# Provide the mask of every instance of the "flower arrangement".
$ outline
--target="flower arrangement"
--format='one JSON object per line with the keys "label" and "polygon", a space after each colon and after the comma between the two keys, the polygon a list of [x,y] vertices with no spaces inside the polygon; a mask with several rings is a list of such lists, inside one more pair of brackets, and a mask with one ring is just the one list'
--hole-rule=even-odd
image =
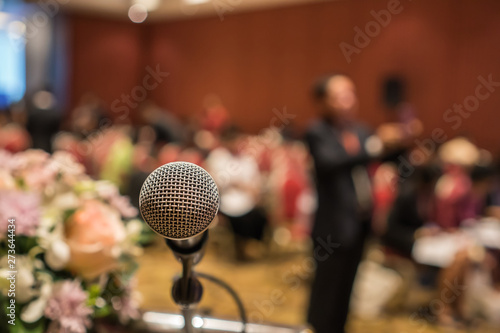
{"label": "flower arrangement", "polygon": [[[116,186],[109,182],[92,180],[84,171],[84,167],[75,161],[71,154],[59,151],[51,155],[39,150],[29,150],[15,154],[0,149],[0,302],[7,317],[1,324],[17,332],[85,332],[91,329],[94,319],[113,316],[124,323],[139,316],[137,295],[133,291],[133,274],[136,268],[135,257],[142,252],[139,243],[143,230],[143,223],[137,219],[137,209],[130,205],[128,198],[121,196]],[[7,308],[14,304],[14,312]],[[15,291],[11,283],[15,279]]]}

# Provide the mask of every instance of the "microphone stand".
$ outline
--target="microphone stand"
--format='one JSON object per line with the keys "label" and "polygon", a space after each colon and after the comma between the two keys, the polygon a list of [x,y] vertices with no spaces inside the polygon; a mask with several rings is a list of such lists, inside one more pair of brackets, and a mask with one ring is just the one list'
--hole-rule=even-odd
{"label": "microphone stand", "polygon": [[192,268],[203,258],[205,245],[208,237],[208,230],[201,234],[194,237],[182,240],[176,240],[166,239],[166,243],[172,250],[177,260],[181,262],[182,266],[182,275],[175,278],[172,288],[172,297],[175,303],[180,306],[184,319],[184,333],[194,333],[194,329],[192,322],[196,305],[200,302],[203,292],[203,288]]}

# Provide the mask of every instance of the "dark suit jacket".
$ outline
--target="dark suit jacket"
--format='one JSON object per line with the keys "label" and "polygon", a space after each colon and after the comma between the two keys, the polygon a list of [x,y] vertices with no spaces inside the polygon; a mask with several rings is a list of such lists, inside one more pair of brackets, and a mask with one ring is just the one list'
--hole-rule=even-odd
{"label": "dark suit jacket", "polygon": [[312,233],[313,239],[331,237],[332,242],[339,243],[343,249],[359,243],[359,238],[366,229],[360,216],[358,202],[352,177],[352,170],[355,166],[368,164],[370,157],[365,149],[365,143],[370,134],[368,130],[359,124],[354,124],[351,130],[358,138],[361,146],[358,154],[350,155],[346,152],[341,142],[341,132],[326,119],[321,119],[312,124],[306,134],[306,140],[314,161],[318,202],[318,206]]}

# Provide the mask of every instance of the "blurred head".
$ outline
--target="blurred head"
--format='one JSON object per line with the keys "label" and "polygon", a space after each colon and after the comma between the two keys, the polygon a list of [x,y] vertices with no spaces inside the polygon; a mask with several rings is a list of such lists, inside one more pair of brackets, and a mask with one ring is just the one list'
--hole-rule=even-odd
{"label": "blurred head", "polygon": [[72,131],[76,133],[80,133],[86,135],[93,131],[99,127],[99,122],[102,116],[97,109],[86,107],[81,107],[75,109],[72,115],[71,120],[71,127]]}
{"label": "blurred head", "polygon": [[340,121],[350,120],[354,117],[358,104],[355,86],[353,81],[348,76],[341,74],[335,74],[322,79],[316,83],[313,94],[323,112],[328,116]]}
{"label": "blurred head", "polygon": [[161,110],[153,101],[148,99],[142,102],[139,107],[139,115],[141,116],[141,120],[146,124],[151,124],[157,122],[159,118],[161,118],[162,111]]}
{"label": "blurred head", "polygon": [[94,94],[90,92],[86,92],[81,98],[79,104],[73,111],[70,116],[70,127],[72,132],[81,134],[85,136],[89,134],[93,131],[97,129],[101,126],[101,122],[104,118],[101,107],[102,101]]}
{"label": "blurred head", "polygon": [[41,110],[48,110],[53,109],[56,105],[56,101],[55,96],[50,89],[43,89],[38,91],[33,95],[32,99],[32,103],[35,108]]}
{"label": "blurred head", "polygon": [[455,166],[464,168],[469,169],[480,162],[481,156],[481,152],[479,148],[475,145],[468,139],[464,137],[456,137],[446,142],[440,147],[438,151],[438,155],[440,160],[444,165],[451,166]]}
{"label": "blurred head", "polygon": [[221,145],[227,149],[233,154],[237,155],[239,152],[240,145],[243,138],[244,137],[239,128],[233,125],[224,128],[222,132],[220,138]]}

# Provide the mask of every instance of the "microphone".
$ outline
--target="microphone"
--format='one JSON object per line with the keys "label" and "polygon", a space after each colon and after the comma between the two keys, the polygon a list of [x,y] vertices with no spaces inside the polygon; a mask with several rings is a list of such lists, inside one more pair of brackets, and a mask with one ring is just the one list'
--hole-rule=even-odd
{"label": "microphone", "polygon": [[139,206],[143,219],[153,231],[166,239],[166,243],[172,250],[176,258],[182,263],[183,268],[182,277],[175,280],[172,290],[172,296],[175,302],[185,309],[201,301],[202,287],[192,270],[194,266],[201,260],[208,235],[208,228],[217,213],[220,199],[217,187],[214,180],[207,171],[197,165],[186,162],[172,162],[155,169],[146,179],[141,189],[139,199]]}
{"label": "microphone", "polygon": [[206,230],[216,215],[219,205],[219,194],[215,182],[208,172],[194,164],[186,162],[172,162],[155,169],[146,179],[140,191],[139,203],[141,213],[145,221],[156,233],[165,238],[173,240],[178,244],[183,240],[187,240],[197,236]]}

